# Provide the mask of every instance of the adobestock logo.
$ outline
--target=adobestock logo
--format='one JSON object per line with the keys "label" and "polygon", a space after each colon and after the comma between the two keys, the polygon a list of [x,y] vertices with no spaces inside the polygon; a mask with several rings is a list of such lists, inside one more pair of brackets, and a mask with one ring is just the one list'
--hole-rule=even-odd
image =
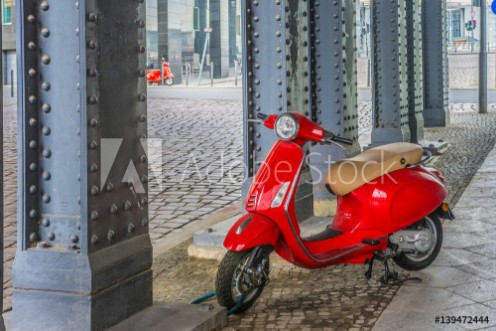
{"label": "adobestock logo", "polygon": [[[163,154],[162,139],[140,139],[140,148],[143,152],[142,161],[148,161],[148,170],[146,174],[139,175],[135,161],[131,158],[125,159],[127,166],[120,179],[120,182],[127,183],[132,190],[136,193],[142,194],[146,193],[144,183],[148,182],[149,175],[152,175],[158,184],[160,189],[162,189],[163,177],[163,165],[162,158]],[[123,143],[125,139],[119,138],[105,138],[101,140],[101,163],[100,184],[102,190],[109,177],[113,177],[111,173],[112,169],[118,169],[121,167],[116,167],[116,160],[119,158],[119,162],[122,162],[119,157],[119,152],[127,147]]]}

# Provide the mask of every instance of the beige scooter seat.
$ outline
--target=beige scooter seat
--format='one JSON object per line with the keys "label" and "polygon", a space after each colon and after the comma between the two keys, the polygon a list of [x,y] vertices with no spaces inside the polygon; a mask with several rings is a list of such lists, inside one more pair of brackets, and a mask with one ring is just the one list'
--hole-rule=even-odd
{"label": "beige scooter seat", "polygon": [[335,194],[341,196],[349,193],[361,186],[383,175],[406,167],[421,161],[423,153],[423,149],[419,145],[401,142],[386,145],[370,149],[352,158],[339,161],[331,165],[325,180],[326,186]]}

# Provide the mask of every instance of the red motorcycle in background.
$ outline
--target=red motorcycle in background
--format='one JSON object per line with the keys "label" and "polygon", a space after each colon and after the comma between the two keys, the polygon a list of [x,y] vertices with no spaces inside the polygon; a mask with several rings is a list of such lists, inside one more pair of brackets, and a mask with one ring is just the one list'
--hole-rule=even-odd
{"label": "red motorcycle in background", "polygon": [[365,274],[370,280],[374,259],[383,260],[385,269],[382,281],[386,283],[397,278],[397,273],[388,267],[388,259],[392,259],[401,267],[408,270],[418,270],[426,267],[432,263],[440,251],[443,233],[441,219],[455,219],[444,200],[447,194],[440,171],[422,166],[431,154],[422,159],[424,152],[420,146],[408,143],[396,143],[370,149],[353,158],[342,160],[331,165],[325,180],[328,190],[337,196],[337,209],[333,222],[319,233],[308,237],[302,236],[295,209],[295,192],[304,166],[305,154],[303,147],[308,141],[324,144],[352,144],[351,140],[336,136],[299,113],[286,113],[279,116],[258,114],[259,122],[274,130],[279,138],[258,170],[245,202],[246,213],[232,226],[223,244],[229,250],[219,265],[216,281],[217,302],[229,309],[236,307],[236,313],[245,311],[256,301],[269,280],[269,255],[273,251],[289,262],[301,267],[315,269],[335,264],[350,263],[368,264],[368,270]]}
{"label": "red motorcycle in background", "polygon": [[[162,85],[161,73],[161,69],[148,69],[147,72],[147,81],[149,85]],[[168,86],[172,86],[174,83],[174,79],[175,77],[171,70],[168,62],[163,62],[163,79],[164,83]]]}

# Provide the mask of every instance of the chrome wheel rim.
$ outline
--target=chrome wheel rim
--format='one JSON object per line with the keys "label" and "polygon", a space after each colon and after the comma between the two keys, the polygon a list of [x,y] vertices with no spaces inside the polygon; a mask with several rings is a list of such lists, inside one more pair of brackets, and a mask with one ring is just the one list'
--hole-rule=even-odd
{"label": "chrome wheel rim", "polygon": [[428,251],[421,253],[418,252],[405,254],[409,259],[415,262],[421,262],[429,258],[434,251],[437,244],[438,239],[438,235],[436,227],[433,219],[428,216],[426,216],[419,226],[415,227],[418,229],[425,229],[432,233],[433,239],[432,244]]}
{"label": "chrome wheel rim", "polygon": [[[260,289],[264,284],[266,280],[263,281],[262,285],[256,286],[251,280],[251,276],[244,271],[250,257],[249,253],[238,265],[235,270],[233,274],[231,285],[231,291],[234,302],[239,302],[244,295],[244,302],[248,302],[252,300],[257,294]],[[269,274],[268,273],[268,258],[266,257],[257,264],[255,269],[259,271],[265,270],[265,275]]]}

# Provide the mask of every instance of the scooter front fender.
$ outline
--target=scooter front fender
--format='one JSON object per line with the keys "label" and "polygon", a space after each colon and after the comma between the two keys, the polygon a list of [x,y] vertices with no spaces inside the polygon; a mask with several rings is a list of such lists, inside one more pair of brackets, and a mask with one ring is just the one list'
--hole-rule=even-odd
{"label": "scooter front fender", "polygon": [[280,230],[276,224],[276,223],[265,217],[254,213],[249,213],[242,216],[230,229],[224,241],[224,246],[231,251],[241,251],[264,245],[270,245],[275,247],[280,235]]}

